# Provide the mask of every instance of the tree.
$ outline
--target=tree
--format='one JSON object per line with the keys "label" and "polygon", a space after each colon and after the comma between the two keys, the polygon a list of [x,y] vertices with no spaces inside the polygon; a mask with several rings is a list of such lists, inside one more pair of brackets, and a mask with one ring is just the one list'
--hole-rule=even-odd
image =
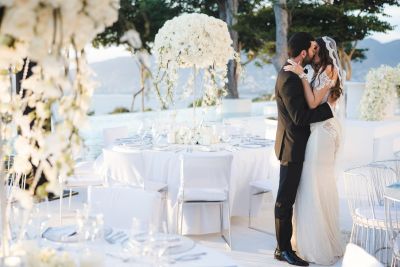
{"label": "tree", "polygon": [[[288,0],[286,8],[289,22],[288,35],[300,31],[306,31],[315,36],[322,36],[327,35],[333,37],[337,42],[340,57],[344,68],[347,74],[347,79],[351,79],[351,61],[361,60],[365,58],[365,49],[357,49],[358,41],[362,40],[368,36],[373,32],[385,32],[393,29],[393,26],[381,19],[380,16],[385,16],[383,8],[387,5],[400,6],[399,0],[334,0],[333,4],[327,4],[324,2],[316,2]],[[240,14],[236,28],[240,36],[245,36],[242,40],[243,46],[250,56],[250,60],[260,56],[263,62],[271,62],[278,44],[273,37],[276,33],[275,25],[276,25],[275,19],[271,21],[274,11],[271,6],[265,6],[251,14]],[[260,25],[269,25],[270,27],[260,27]],[[253,29],[250,33],[247,29]],[[279,36],[284,37],[284,33]]]}
{"label": "tree", "polygon": [[[142,96],[142,111],[145,111],[144,100],[144,94],[149,85],[149,80],[152,75],[149,67],[144,57],[151,52],[150,45],[154,40],[156,34],[166,21],[174,17],[180,13],[180,9],[167,0],[120,0],[120,5],[118,21],[108,28],[102,33],[96,36],[93,42],[94,47],[118,45],[125,45],[130,52],[137,57],[140,71],[140,89],[134,89],[131,110],[134,111],[134,103],[136,98],[140,93]],[[139,33],[140,47],[133,45],[122,38],[126,32],[133,29]]]}
{"label": "tree", "polygon": [[[240,53],[239,41],[239,37],[237,31],[233,27],[237,21],[236,17],[238,12],[238,6],[239,0],[227,0],[225,1],[220,1],[219,6],[219,17],[227,23],[231,38],[232,38],[234,50],[238,53]],[[238,83],[239,73],[237,64],[238,64],[236,60],[230,60],[228,64],[228,93],[227,98],[239,98],[238,89]]]}
{"label": "tree", "polygon": [[287,58],[288,51],[287,46],[287,35],[289,26],[288,15],[287,5],[286,0],[275,0],[273,4],[273,8],[275,17],[276,25],[276,53],[272,60],[274,66],[277,71],[282,67],[285,62]]}
{"label": "tree", "polygon": [[[236,31],[237,17],[241,14],[251,13],[260,6],[263,1],[261,0],[177,0],[173,2],[184,12],[198,12],[219,18],[227,23],[230,34],[233,42],[233,46],[236,52],[240,53],[242,49],[241,35]],[[236,61],[232,60],[228,63],[228,85],[227,83],[228,98],[238,98],[239,96],[238,88],[239,72],[239,67]]]}

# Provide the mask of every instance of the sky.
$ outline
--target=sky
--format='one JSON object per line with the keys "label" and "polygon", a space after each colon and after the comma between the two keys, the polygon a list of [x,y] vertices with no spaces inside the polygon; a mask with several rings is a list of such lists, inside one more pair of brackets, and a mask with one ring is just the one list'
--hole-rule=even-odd
{"label": "sky", "polygon": [[[389,42],[391,41],[400,39],[400,7],[386,7],[385,13],[391,17],[380,17],[384,20],[395,26],[394,30],[384,34],[380,33],[374,33],[369,37],[377,40],[383,43]],[[123,47],[111,47],[109,48],[95,49],[89,45],[86,50],[87,56],[89,63],[93,63],[113,58],[125,56],[130,56],[130,53],[126,51]]]}

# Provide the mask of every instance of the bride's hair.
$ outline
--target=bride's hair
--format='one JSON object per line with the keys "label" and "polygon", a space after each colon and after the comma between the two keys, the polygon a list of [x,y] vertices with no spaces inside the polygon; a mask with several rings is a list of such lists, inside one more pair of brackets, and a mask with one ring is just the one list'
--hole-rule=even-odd
{"label": "bride's hair", "polygon": [[[332,70],[334,69],[334,65],[331,57],[329,54],[329,50],[327,49],[325,41],[320,37],[316,39],[317,45],[318,43],[319,49],[318,55],[320,59],[320,60],[317,64],[313,63],[312,66],[314,70],[314,76],[312,80],[313,84],[316,78],[320,79],[318,74],[324,72],[327,67],[331,66]],[[343,89],[341,88],[339,78],[337,78],[336,83],[330,90],[334,98],[337,99],[343,94]]]}

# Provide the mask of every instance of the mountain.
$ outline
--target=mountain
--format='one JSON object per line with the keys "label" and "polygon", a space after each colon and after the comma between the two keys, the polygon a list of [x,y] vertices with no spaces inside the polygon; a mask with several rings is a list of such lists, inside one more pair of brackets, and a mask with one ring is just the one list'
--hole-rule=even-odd
{"label": "mountain", "polygon": [[[134,58],[128,57],[120,57],[98,62],[92,63],[91,66],[97,75],[96,79],[101,83],[100,87],[96,90],[96,94],[129,94],[139,89],[139,70]],[[393,41],[388,43],[382,43],[373,39],[365,39],[359,43],[358,47],[370,49],[366,52],[367,59],[361,62],[353,62],[353,76],[352,80],[357,81],[361,81],[365,80],[365,76],[369,69],[385,64],[395,66],[400,63],[400,40]],[[239,83],[241,95],[256,95],[273,91],[276,75],[275,68],[271,65],[266,65],[262,67],[258,67],[254,64],[250,64],[243,68],[241,77]],[[184,80],[189,74],[187,71],[182,74]],[[155,64],[153,64],[153,73],[156,73]]]}
{"label": "mountain", "polygon": [[375,68],[381,65],[397,66],[400,62],[400,40],[396,40],[391,42],[385,43],[381,43],[378,41],[370,38],[364,40],[359,43],[358,48],[366,48],[370,49],[366,53],[366,59],[361,62],[353,62],[353,68],[354,70],[352,80],[357,81],[364,81],[366,75],[370,68]]}

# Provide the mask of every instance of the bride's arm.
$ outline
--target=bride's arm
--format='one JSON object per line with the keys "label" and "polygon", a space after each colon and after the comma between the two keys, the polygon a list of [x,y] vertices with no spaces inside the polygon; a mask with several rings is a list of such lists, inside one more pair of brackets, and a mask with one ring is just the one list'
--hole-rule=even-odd
{"label": "bride's arm", "polygon": [[[305,97],[308,105],[310,109],[314,109],[320,105],[323,99],[328,92],[332,86],[331,82],[324,84],[322,88],[317,88],[316,90],[312,90],[310,83],[309,83],[305,74],[302,67],[299,65],[288,65],[283,68],[287,71],[291,71],[299,75],[301,78],[304,90]],[[325,70],[326,73],[328,77],[332,77],[334,82],[337,79],[336,74],[332,74],[332,70],[331,66],[327,66]]]}

